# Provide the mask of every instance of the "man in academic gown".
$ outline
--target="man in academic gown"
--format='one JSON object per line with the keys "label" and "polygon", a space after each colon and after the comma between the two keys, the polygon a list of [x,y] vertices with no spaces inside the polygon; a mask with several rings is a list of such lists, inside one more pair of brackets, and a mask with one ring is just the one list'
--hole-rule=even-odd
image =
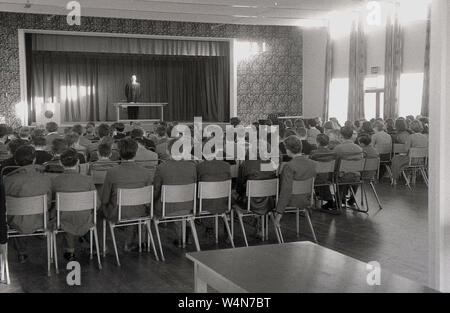
{"label": "man in academic gown", "polygon": [[[125,91],[126,96],[128,104],[129,103],[135,103],[139,102],[141,94],[141,90],[140,83],[137,82],[137,78],[136,75],[132,75],[131,78],[130,82],[126,84]],[[127,108],[128,114],[128,119],[138,119],[139,107],[129,107]]]}

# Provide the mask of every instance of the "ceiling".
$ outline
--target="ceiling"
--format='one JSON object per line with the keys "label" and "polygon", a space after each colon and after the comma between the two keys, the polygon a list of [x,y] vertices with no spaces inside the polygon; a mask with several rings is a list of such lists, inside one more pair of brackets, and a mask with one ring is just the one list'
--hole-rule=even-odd
{"label": "ceiling", "polygon": [[[351,9],[364,4],[366,0],[77,0],[81,5],[81,14],[85,16],[91,16],[125,18],[180,21],[262,25],[310,25],[324,20],[328,13],[339,10]],[[69,0],[0,0],[0,11],[21,12],[64,15],[70,11],[65,8]]]}

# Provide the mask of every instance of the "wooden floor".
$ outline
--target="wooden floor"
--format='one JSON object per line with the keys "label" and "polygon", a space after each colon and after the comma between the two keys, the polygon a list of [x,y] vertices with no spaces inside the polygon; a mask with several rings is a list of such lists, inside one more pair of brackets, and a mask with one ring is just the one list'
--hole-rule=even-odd
{"label": "wooden floor", "polygon": [[[402,186],[392,187],[385,183],[376,185],[384,206],[380,212],[373,197],[369,194],[371,210],[369,215],[349,211],[339,217],[315,212],[312,217],[318,238],[320,244],[365,262],[378,261],[383,268],[423,284],[427,284],[427,189],[421,184],[416,185],[413,192]],[[60,265],[61,271],[59,275],[54,274],[49,279],[46,275],[45,262],[45,240],[31,239],[34,246],[30,252],[30,258],[27,264],[18,264],[14,250],[10,249],[10,268],[12,282],[10,286],[0,285],[0,292],[193,292],[193,265],[184,256],[185,252],[195,250],[192,245],[183,250],[172,245],[175,234],[168,229],[161,229],[166,257],[166,263],[154,261],[153,254],[120,252],[122,267],[116,267],[114,256],[110,253],[103,261],[104,270],[98,271],[96,261],[90,261],[87,253],[83,250],[77,251],[81,265],[81,287],[69,287],[66,283],[65,261],[60,257]],[[311,240],[304,220],[301,221],[302,236],[298,239],[295,234],[295,215],[286,215],[282,221],[285,241]],[[224,241],[216,247],[213,238],[206,236],[204,228],[199,227],[198,231],[202,249],[230,248]],[[248,226],[249,245],[263,244],[258,240],[253,239],[254,231]],[[243,246],[243,241],[237,226],[235,246]],[[266,243],[275,243],[274,234],[271,227],[270,240]],[[61,247],[61,237],[58,241]]]}

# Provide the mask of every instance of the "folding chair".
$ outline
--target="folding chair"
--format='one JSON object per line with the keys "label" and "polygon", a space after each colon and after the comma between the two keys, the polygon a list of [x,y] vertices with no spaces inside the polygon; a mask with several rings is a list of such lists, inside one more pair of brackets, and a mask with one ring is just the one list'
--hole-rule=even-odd
{"label": "folding chair", "polygon": [[2,245],[0,245],[0,282],[5,283],[8,285],[10,284],[9,268],[8,259],[8,244],[6,243]]}
{"label": "folding chair", "polygon": [[[332,160],[332,161],[325,162],[315,161],[316,165],[316,174],[319,175],[323,175],[328,174],[329,178],[330,177],[327,181],[319,183],[315,179],[315,183],[314,187],[331,187],[333,190],[333,196],[336,203],[337,204],[338,203],[337,194],[334,178],[335,167],[336,165],[336,160]],[[316,194],[314,191],[314,195]],[[297,234],[298,236],[298,232],[297,230]]]}
{"label": "folding chair", "polygon": [[[358,205],[356,199],[356,194],[352,186],[359,185],[362,189],[364,183],[361,177],[361,174],[364,170],[365,162],[365,158],[358,160],[348,160],[344,159],[340,160],[339,168],[336,172],[336,175],[335,179],[338,197],[337,196],[339,206],[344,199],[340,199],[340,190],[339,192],[341,186],[348,186],[351,193],[355,200],[356,209],[352,210],[363,213],[367,213],[369,210],[362,210]],[[359,179],[352,180],[347,182],[342,180],[341,175],[343,176],[346,174],[350,174],[353,173],[359,173],[360,175]]]}
{"label": "folding chair", "polygon": [[406,149],[406,145],[404,144],[393,144],[393,155],[399,155],[403,154],[404,155],[408,154],[408,150]]}
{"label": "folding chair", "polygon": [[[391,167],[393,150],[393,145],[391,144],[381,144],[383,145],[378,145],[377,144],[376,149],[380,157],[380,167],[383,166],[385,167],[389,175],[390,180],[392,185],[394,181],[394,179]],[[379,168],[378,171],[378,176],[377,174],[378,180],[380,180],[379,173]]]}
{"label": "folding chair", "polygon": [[88,175],[89,171],[89,163],[85,163],[83,164],[79,164],[78,169],[79,167],[79,173],[84,175]]}
{"label": "folding chair", "polygon": [[51,233],[47,228],[47,219],[48,213],[47,194],[38,196],[30,197],[6,197],[6,206],[7,216],[27,216],[32,215],[43,214],[43,228],[38,230],[32,234],[20,234],[17,230],[9,228],[7,234],[9,238],[30,237],[35,236],[45,236],[47,241],[47,273],[49,277],[51,273],[50,267],[52,255],[51,250],[52,250]]}
{"label": "folding chair", "polygon": [[415,176],[418,170],[424,180],[424,181],[428,188],[428,178],[426,173],[426,169],[428,156],[428,148],[410,148],[409,153],[409,164],[402,170],[402,174],[406,181],[408,188],[412,191],[411,183],[406,174],[408,170],[412,171],[414,176]]}
{"label": "folding chair", "polygon": [[103,185],[106,175],[107,171],[110,169],[115,167],[119,165],[119,162],[109,161],[111,162],[96,162],[90,163],[90,173],[93,178],[95,186],[96,185]]}
{"label": "folding chair", "polygon": [[[159,224],[163,223],[182,222],[183,246],[185,246],[185,231],[186,223],[189,222],[197,251],[200,251],[200,247],[194,221],[195,215],[197,186],[196,182],[191,184],[181,185],[163,185],[162,188],[161,194],[162,212],[161,217],[156,217],[152,219],[156,230],[157,238],[161,255],[161,259],[165,261],[159,230]],[[187,214],[179,215],[171,215],[165,204],[184,203],[187,202],[193,202],[192,212]]]}
{"label": "folding chair", "polygon": [[97,256],[98,266],[101,271],[102,267],[100,257],[100,253],[97,228],[97,216],[96,212],[97,204],[97,194],[95,190],[94,191],[80,192],[60,192],[56,193],[56,200],[57,222],[56,230],[53,231],[53,242],[54,256],[56,271],[58,274],[57,244],[56,237],[57,233],[63,233],[64,231],[61,227],[60,216],[61,218],[61,212],[75,212],[92,211],[93,217],[93,222],[94,226],[90,228],[89,232],[90,236],[90,259],[93,260],[93,237],[94,237]]}
{"label": "folding chair", "polygon": [[[314,206],[314,184],[315,178],[311,178],[303,181],[293,181],[292,195],[299,195],[310,196],[310,207]],[[299,228],[300,212],[304,213],[306,218],[314,240],[317,244],[318,243],[316,235],[311,221],[310,214],[308,210],[310,208],[288,207],[285,209],[285,213],[296,213],[296,228],[297,238],[299,235]],[[276,233],[278,233],[279,242],[284,243],[283,235],[282,234],[281,227],[276,225],[272,213],[272,217]]]}
{"label": "folding chair", "polygon": [[261,217],[262,232],[263,236],[263,242],[267,236],[266,228],[267,230],[267,221],[265,217],[271,211],[269,208],[266,214],[260,215],[251,211],[251,199],[258,197],[270,197],[275,196],[277,204],[278,198],[278,191],[279,181],[276,177],[275,179],[265,180],[248,180],[246,189],[247,203],[247,207],[245,211],[238,208],[235,209],[243,235],[246,247],[248,246],[248,242],[243,221],[243,217]]}
{"label": "folding chair", "polygon": [[[369,184],[371,188],[379,206],[379,209],[382,210],[383,208],[377,192],[374,184],[376,175],[380,165],[380,159],[378,158],[367,158],[365,162],[363,174],[362,172],[362,179],[364,182]],[[369,204],[367,200],[367,196],[364,187],[363,187],[362,191],[364,194],[365,200],[366,198],[367,212],[369,209]]]}
{"label": "folding chair", "polygon": [[[138,225],[138,234],[139,252],[142,252],[142,237],[141,239],[142,231],[141,226],[145,223],[147,230],[147,251],[150,252],[150,244],[151,244],[155,255],[155,259],[159,261],[151,229],[151,225],[150,223],[153,217],[153,186],[147,186],[139,188],[129,189],[117,188],[117,200],[118,218],[117,222],[108,221],[114,249],[117,265],[120,266],[120,262],[118,252],[114,229],[120,227],[133,226]],[[150,204],[150,211],[148,215],[140,217],[128,218],[122,218],[122,206],[128,206],[147,205]],[[106,218],[103,221],[103,255],[106,256]]]}
{"label": "folding chair", "polygon": [[[214,218],[215,226],[215,241],[218,245],[218,221],[220,216],[223,221],[229,238],[232,246],[234,248],[234,243],[229,224],[227,214],[231,213],[231,180],[225,180],[227,181],[211,182],[199,182],[198,187],[199,209],[195,215],[195,219]],[[203,210],[203,200],[208,199],[220,199],[222,198],[227,198],[228,202],[227,210],[223,212],[215,214]]]}

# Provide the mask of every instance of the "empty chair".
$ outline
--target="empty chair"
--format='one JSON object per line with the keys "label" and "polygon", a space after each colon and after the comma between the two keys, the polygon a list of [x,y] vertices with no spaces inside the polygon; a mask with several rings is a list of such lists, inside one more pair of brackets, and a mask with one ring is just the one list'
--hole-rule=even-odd
{"label": "empty chair", "polygon": [[[227,181],[213,182],[199,182],[198,187],[199,206],[198,211],[195,215],[195,219],[214,218],[215,226],[215,238],[217,244],[218,242],[218,224],[219,216],[223,220],[226,230],[232,246],[234,249],[234,243],[229,225],[228,220],[227,214],[231,213],[231,180],[225,180]],[[227,202],[227,208],[222,211],[216,211],[212,213],[208,211],[205,211],[203,206],[204,200],[219,200],[223,198],[226,198]]]}
{"label": "empty chair", "polygon": [[[145,225],[147,230],[147,250],[150,251],[150,243],[152,246],[156,260],[159,260],[156,249],[151,230],[151,225],[150,223],[153,217],[153,186],[146,186],[141,188],[129,189],[117,188],[117,207],[118,213],[117,218],[117,222],[103,220],[103,255],[106,256],[106,224],[108,223],[112,239],[117,265],[120,266],[120,262],[118,252],[116,239],[114,229],[118,227],[134,226],[138,226],[139,246],[139,253],[142,249],[142,237],[141,239],[142,231],[142,225]],[[122,211],[124,206],[138,206],[140,205],[149,205],[149,210],[148,215],[144,216],[129,218],[122,218]]]}
{"label": "empty chair", "polygon": [[[154,216],[153,221],[155,226],[161,257],[164,262],[165,259],[160,236],[159,228],[159,224],[166,223],[181,222],[183,226],[183,243],[185,240],[185,236],[184,225],[188,222],[190,223],[192,235],[195,242],[196,250],[200,251],[199,243],[194,221],[194,214],[196,206],[196,192],[197,186],[195,182],[191,184],[181,185],[162,185],[161,194],[161,202],[162,208],[160,216]],[[185,203],[187,202],[192,202],[193,204],[191,212],[180,211],[172,210],[170,206],[167,208],[167,204]]]}
{"label": "empty chair", "polygon": [[[314,177],[306,180],[300,181],[293,181],[292,190],[292,196],[304,196],[310,198],[309,205],[304,207],[286,207],[284,214],[285,213],[296,213],[296,221],[297,237],[299,234],[299,223],[300,213],[302,212],[304,213],[314,240],[317,243],[316,235],[313,227],[308,209],[314,205],[314,196],[313,198],[314,190]],[[281,227],[274,224],[275,228],[280,243],[285,243],[282,235]]]}
{"label": "empty chair", "polygon": [[276,177],[275,179],[261,180],[248,180],[246,188],[247,208],[244,210],[237,208],[235,210],[237,214],[239,222],[246,246],[248,246],[248,242],[244,225],[243,220],[244,217],[261,217],[262,233],[264,238],[266,233],[265,228],[267,228],[267,224],[266,222],[265,215],[271,211],[267,210],[266,214],[259,214],[251,211],[251,198],[257,198],[276,197],[275,206],[278,199],[278,193],[279,181]]}
{"label": "empty chair", "polygon": [[43,220],[43,227],[31,234],[20,234],[16,229],[9,228],[7,234],[8,238],[12,238],[36,236],[45,236],[47,243],[47,272],[49,277],[51,273],[50,265],[51,263],[51,251],[52,247],[51,240],[51,234],[47,227],[48,223],[48,213],[47,194],[31,197],[25,197],[19,198],[6,196],[6,212],[7,216],[21,216],[38,215],[42,214]]}
{"label": "empty chair", "polygon": [[[351,194],[354,198],[356,200],[356,192],[352,186],[362,186],[364,182],[361,178],[361,172],[364,172],[365,159],[353,160],[349,160],[341,159],[339,165],[338,169],[336,172],[335,183],[336,183],[338,198],[338,203],[340,203],[346,199],[341,199],[341,195],[340,191],[341,187],[348,187]],[[356,207],[355,211],[365,213],[369,212],[366,210],[362,210],[355,200]],[[355,173],[354,177],[350,175]],[[345,197],[345,195],[342,196]]]}
{"label": "empty chair", "polygon": [[81,192],[56,192],[56,201],[57,223],[56,228],[53,232],[53,246],[56,271],[58,272],[57,245],[56,236],[58,233],[65,232],[61,224],[61,214],[65,212],[77,212],[92,211],[92,220],[93,224],[89,231],[90,237],[90,258],[93,259],[93,236],[94,238],[98,264],[99,269],[102,269],[99,246],[97,228],[97,195],[95,190],[91,191]]}
{"label": "empty chair", "polygon": [[426,185],[428,186],[428,179],[426,171],[428,155],[428,148],[410,148],[408,156],[409,156],[409,162],[407,166],[402,169],[402,174],[406,181],[408,188],[411,189],[411,183],[406,174],[406,171],[412,171],[413,175],[416,175],[417,171],[420,173]]}

